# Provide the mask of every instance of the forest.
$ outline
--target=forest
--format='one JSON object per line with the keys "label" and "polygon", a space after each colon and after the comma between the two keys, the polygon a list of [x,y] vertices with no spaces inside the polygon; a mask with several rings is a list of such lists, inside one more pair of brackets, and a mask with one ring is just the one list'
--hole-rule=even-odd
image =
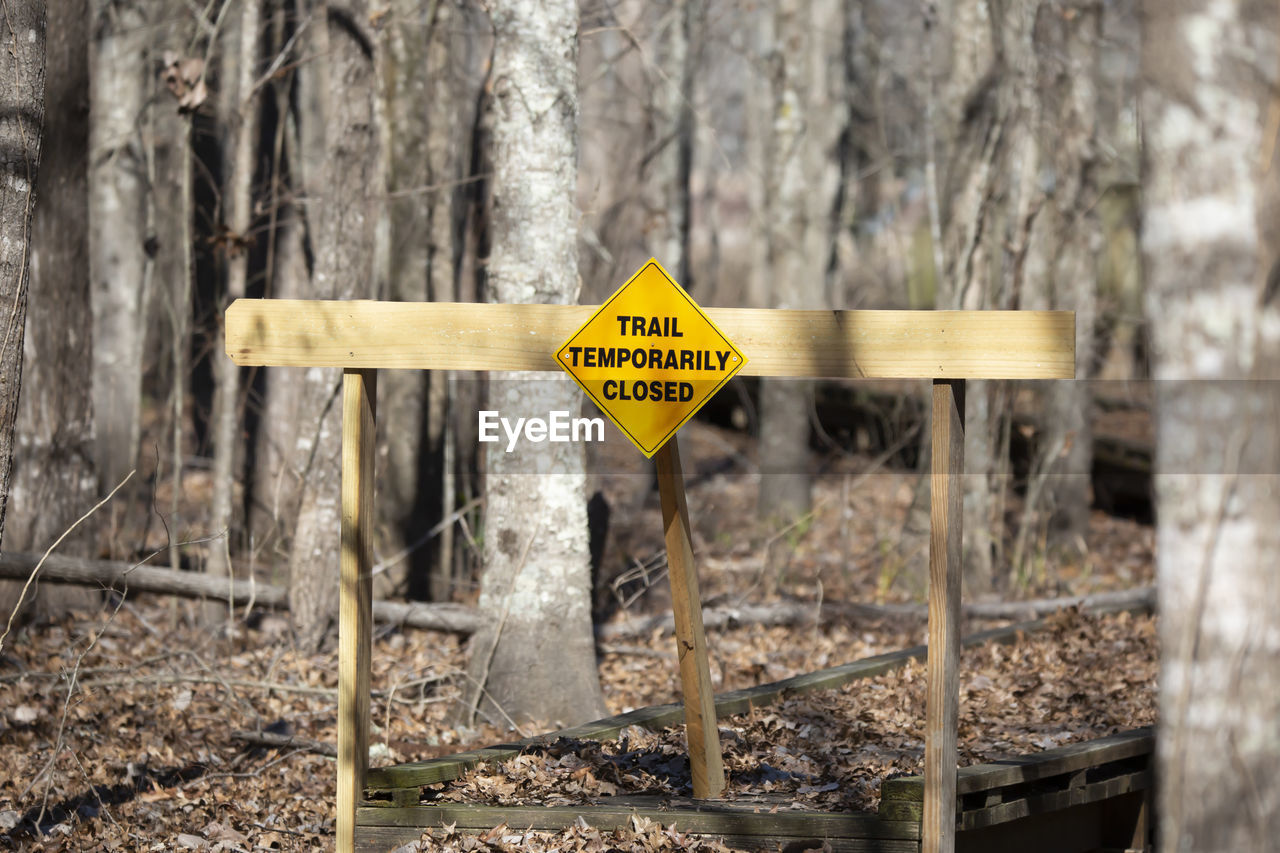
{"label": "forest", "polygon": [[[1074,311],[1075,380],[971,379],[962,395],[963,635],[1007,631],[994,646],[961,654],[959,764],[973,766],[1155,726],[1146,837],[1116,849],[1270,850],[1280,829],[1280,631],[1280,524],[1280,177],[1280,9],[1237,0],[301,0],[7,0],[0,9],[0,304],[8,305],[0,380],[0,849],[346,849],[334,819],[344,381],[341,367],[242,367],[229,356],[228,307],[240,299],[599,305],[652,257],[704,308],[794,311]],[[656,468],[609,422],[600,441],[519,442],[505,419],[602,415],[568,378],[547,373],[377,370],[369,779],[394,779],[397,768],[679,701],[685,690]],[[710,672],[718,696],[923,645],[930,597],[932,420],[930,380],[740,376],[731,379],[679,432]],[[898,669],[806,697],[777,689],[778,708],[719,722],[732,802],[772,796],[775,810],[885,811],[892,780],[922,767],[925,668],[909,654]],[[688,796],[684,733],[622,728],[611,745],[534,748],[421,785],[422,804],[566,805],[633,793]],[[507,818],[435,827],[396,850],[738,850],[744,839],[634,815],[612,830],[583,823],[538,833]]]}

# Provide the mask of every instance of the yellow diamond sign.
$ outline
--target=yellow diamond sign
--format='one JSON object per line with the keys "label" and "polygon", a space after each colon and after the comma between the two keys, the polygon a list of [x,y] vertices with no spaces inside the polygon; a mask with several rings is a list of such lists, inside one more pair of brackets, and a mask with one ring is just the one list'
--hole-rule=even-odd
{"label": "yellow diamond sign", "polygon": [[651,259],[606,301],[556,352],[557,361],[633,443],[649,458],[745,365],[746,359],[657,261]]}

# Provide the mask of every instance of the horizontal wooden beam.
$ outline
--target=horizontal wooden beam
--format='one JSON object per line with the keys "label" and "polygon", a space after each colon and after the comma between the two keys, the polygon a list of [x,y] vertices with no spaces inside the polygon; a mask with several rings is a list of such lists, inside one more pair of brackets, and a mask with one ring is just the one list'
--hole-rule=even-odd
{"label": "horizontal wooden beam", "polygon": [[[591,826],[604,832],[633,828],[632,817],[643,817],[686,834],[758,839],[750,846],[776,850],[790,841],[818,839],[847,840],[840,849],[858,851],[914,851],[918,848],[919,824],[885,821],[871,814],[837,813],[779,808],[780,800],[760,802],[711,802],[665,797],[644,796],[640,797],[609,797],[589,805],[547,806],[495,806],[479,804],[447,804],[406,806],[364,806],[357,811],[358,836],[383,842],[376,849],[387,850],[386,841],[417,840],[423,829],[450,826],[464,832],[486,831],[504,823],[516,833],[524,830],[559,831],[575,825],[581,817]],[[411,829],[417,834],[377,833],[377,827]]]}
{"label": "horizontal wooden beam", "polygon": [[[1074,313],[1058,311],[802,311],[707,308],[707,314],[748,358],[743,375],[846,378],[1001,378],[1052,379],[1075,378]],[[239,299],[226,312],[226,348],[229,356],[240,365],[359,368],[558,371],[552,354],[596,309],[591,306],[345,301],[258,300]]]}

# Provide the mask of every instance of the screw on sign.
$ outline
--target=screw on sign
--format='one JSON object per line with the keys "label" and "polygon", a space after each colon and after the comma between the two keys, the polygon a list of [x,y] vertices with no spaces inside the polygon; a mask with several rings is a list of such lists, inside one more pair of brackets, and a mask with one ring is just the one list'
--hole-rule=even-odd
{"label": "screw on sign", "polygon": [[557,362],[646,456],[651,457],[747,362],[743,355],[656,260],[651,259],[609,298],[556,352]]}

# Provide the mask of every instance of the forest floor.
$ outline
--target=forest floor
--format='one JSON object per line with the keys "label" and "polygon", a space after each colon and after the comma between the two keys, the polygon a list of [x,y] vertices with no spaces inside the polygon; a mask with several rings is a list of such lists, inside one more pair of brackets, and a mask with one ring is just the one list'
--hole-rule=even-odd
{"label": "forest floor", "polygon": [[[25,627],[7,640],[0,662],[0,850],[300,850],[332,848],[335,759],[322,753],[336,741],[336,658],[332,653],[304,654],[291,643],[285,615],[259,612],[218,633],[195,626],[199,603],[132,595],[52,624]],[[828,602],[901,603],[922,600],[924,545],[903,536],[916,477],[887,469],[874,457],[840,454],[822,462],[811,516],[762,534],[753,509],[761,480],[733,463],[751,455],[741,435],[692,423],[681,436],[704,603]],[[1103,619],[1067,614],[1025,643],[967,651],[963,672],[962,758],[968,763],[1153,722],[1157,652],[1153,618],[1121,615]],[[729,769],[749,786],[766,784],[822,807],[865,808],[874,803],[880,776],[917,767],[923,705],[921,668],[908,668],[723,725]],[[465,668],[465,638],[443,633],[382,628],[375,638],[372,676],[375,765],[447,754],[512,738],[499,726],[454,727],[449,714]],[[708,631],[713,681],[718,691],[750,686],[921,643],[926,629],[920,616],[815,620],[796,627],[737,626]],[[631,584],[619,584],[613,620],[665,610],[660,514],[644,468],[616,446],[605,449],[608,473],[598,483],[613,507],[607,558]],[[984,597],[1010,599],[1128,589],[1154,581],[1152,527],[1094,512],[1084,551],[1076,556],[1049,554]],[[657,630],[601,644],[598,670],[610,714],[679,698],[673,638]],[[556,756],[473,773],[440,795],[561,798],[606,792],[616,778],[565,760],[578,794],[553,779]],[[691,841],[660,827],[636,825],[634,831],[607,838],[582,827],[540,840],[504,830],[482,837],[442,836],[428,840],[429,849],[687,849]],[[680,733],[631,734],[626,749],[678,753]],[[294,746],[277,750],[245,743],[243,731],[295,736]],[[559,727],[551,721],[519,731],[527,736]],[[656,784],[637,770],[639,787]],[[994,625],[972,620],[966,631]]]}

